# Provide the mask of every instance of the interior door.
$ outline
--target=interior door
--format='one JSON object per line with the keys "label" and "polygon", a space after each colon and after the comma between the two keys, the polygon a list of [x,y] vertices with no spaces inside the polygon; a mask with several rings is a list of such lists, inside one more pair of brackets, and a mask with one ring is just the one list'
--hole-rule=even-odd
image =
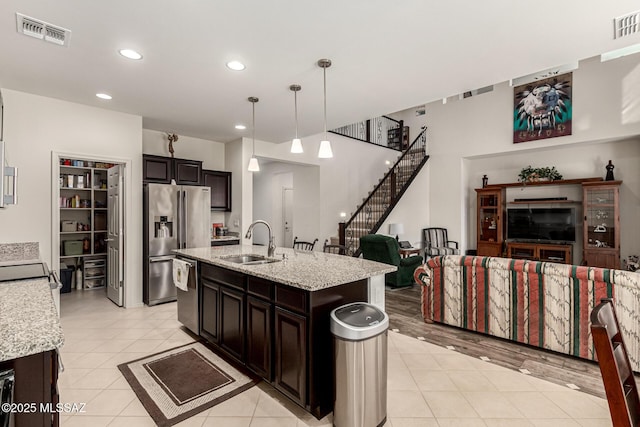
{"label": "interior door", "polygon": [[123,306],[124,272],[123,241],[124,236],[123,229],[124,222],[123,219],[123,172],[124,166],[118,165],[108,169],[108,222],[107,251],[108,255],[107,262],[107,294],[109,299],[119,306]]}
{"label": "interior door", "polygon": [[293,188],[289,188],[283,187],[283,204],[282,208],[283,226],[283,236],[282,240],[283,244],[283,247],[293,247]]}

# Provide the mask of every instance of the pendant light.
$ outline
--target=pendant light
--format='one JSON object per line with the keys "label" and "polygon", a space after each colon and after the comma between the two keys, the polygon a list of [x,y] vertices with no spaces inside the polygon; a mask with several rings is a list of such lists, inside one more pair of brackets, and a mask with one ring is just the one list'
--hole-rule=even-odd
{"label": "pendant light", "polygon": [[303,153],[303,148],[300,140],[298,136],[298,125],[297,102],[297,92],[301,90],[301,86],[295,84],[290,86],[290,90],[294,92],[295,121],[295,137],[292,141],[291,149],[291,153]]}
{"label": "pendant light", "polygon": [[248,167],[248,171],[253,172],[259,172],[260,170],[257,158],[255,156],[255,104],[260,100],[256,97],[248,97],[248,101],[252,103],[252,144],[253,142],[252,149],[252,156],[249,162]]}
{"label": "pendant light", "polygon": [[317,63],[319,67],[323,68],[324,96],[324,139],[320,143],[318,154],[318,158],[332,158],[333,156],[331,145],[328,139],[327,134],[327,124],[326,101],[326,69],[332,65],[331,60],[327,59],[320,59]]}

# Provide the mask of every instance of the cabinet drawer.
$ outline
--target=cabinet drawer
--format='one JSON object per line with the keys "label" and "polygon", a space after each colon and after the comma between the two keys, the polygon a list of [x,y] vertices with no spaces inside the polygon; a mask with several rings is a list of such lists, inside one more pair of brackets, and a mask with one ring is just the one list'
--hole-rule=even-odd
{"label": "cabinet drawer", "polygon": [[307,310],[306,293],[304,290],[292,287],[277,284],[275,290],[275,302],[277,305],[285,307],[291,310],[305,314]]}
{"label": "cabinet drawer", "polygon": [[247,280],[247,289],[248,293],[268,300],[272,300],[273,294],[274,283],[270,281],[263,279],[251,276],[249,276]]}
{"label": "cabinet drawer", "polygon": [[201,276],[206,279],[212,280],[229,286],[235,287],[242,290],[246,290],[246,276],[241,273],[203,263],[201,265]]}

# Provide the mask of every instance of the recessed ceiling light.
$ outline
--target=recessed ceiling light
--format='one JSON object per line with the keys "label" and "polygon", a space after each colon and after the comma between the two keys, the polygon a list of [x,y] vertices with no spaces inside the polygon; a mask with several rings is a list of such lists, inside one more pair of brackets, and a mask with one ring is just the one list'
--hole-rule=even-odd
{"label": "recessed ceiling light", "polygon": [[109,95],[104,93],[97,93],[96,96],[101,99],[107,100],[111,100],[112,98],[113,97]]}
{"label": "recessed ceiling light", "polygon": [[122,49],[118,51],[121,55],[129,59],[135,60],[139,60],[142,59],[142,55],[136,51],[131,49]]}
{"label": "recessed ceiling light", "polygon": [[241,71],[245,69],[246,68],[244,64],[238,61],[231,61],[226,63],[227,67],[235,71]]}
{"label": "recessed ceiling light", "polygon": [[246,126],[241,124],[237,124],[239,125],[235,125],[235,129],[241,130],[245,130],[246,128]]}

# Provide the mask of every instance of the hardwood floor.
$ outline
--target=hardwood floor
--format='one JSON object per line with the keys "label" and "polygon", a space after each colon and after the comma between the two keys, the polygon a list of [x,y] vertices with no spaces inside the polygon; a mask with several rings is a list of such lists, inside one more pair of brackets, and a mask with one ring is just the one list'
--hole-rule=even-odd
{"label": "hardwood floor", "polygon": [[420,310],[420,287],[416,284],[412,288],[386,289],[386,310],[390,319],[390,329],[398,329],[398,332],[411,337],[422,337],[428,342],[443,346],[453,346],[457,352],[474,357],[488,357],[492,363],[515,370],[526,369],[534,376],[560,385],[575,384],[582,391],[598,397],[605,398],[600,372],[597,363],[565,355],[455,327],[436,323],[425,323]]}

